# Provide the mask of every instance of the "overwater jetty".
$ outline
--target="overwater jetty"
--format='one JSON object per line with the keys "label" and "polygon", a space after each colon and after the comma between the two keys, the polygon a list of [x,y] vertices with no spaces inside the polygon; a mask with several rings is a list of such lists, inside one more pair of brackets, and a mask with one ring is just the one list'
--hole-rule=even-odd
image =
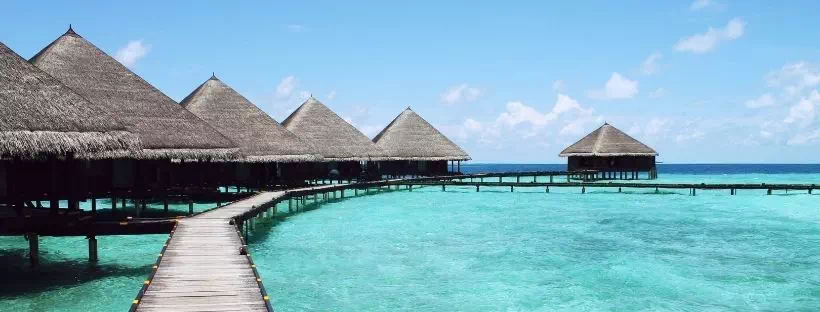
{"label": "overwater jetty", "polygon": [[272,311],[269,297],[266,293],[247,248],[243,233],[253,227],[256,218],[276,215],[276,204],[284,201],[288,203],[288,213],[299,211],[311,200],[315,203],[321,199],[326,201],[332,198],[344,198],[346,190],[353,189],[354,195],[358,195],[361,188],[365,194],[370,188],[384,187],[388,181],[318,186],[271,192],[261,192],[256,195],[192,217],[180,219],[177,223],[159,255],[152,272],[132,304],[131,311]]}
{"label": "overwater jetty", "polygon": [[[404,186],[411,190],[413,186],[441,186],[443,191],[448,186],[474,186],[476,191],[480,191],[481,187],[508,187],[512,192],[516,187],[523,188],[543,188],[549,194],[549,187],[579,188],[582,193],[586,193],[587,189],[596,188],[616,189],[621,193],[625,188],[642,189],[654,189],[656,193],[661,190],[678,189],[687,189],[692,196],[696,196],[698,190],[728,190],[730,195],[737,195],[738,190],[766,190],[768,195],[777,190],[784,191],[805,191],[810,194],[819,186],[815,184],[787,184],[779,183],[775,184],[759,183],[755,184],[747,183],[652,183],[626,182],[594,182],[594,178],[587,179],[587,173],[565,172],[546,172],[550,182],[538,182],[539,172],[510,172],[504,173],[461,175],[414,179],[396,180],[385,182],[389,185]],[[566,182],[555,182],[554,176],[566,176]],[[581,174],[581,182],[574,181],[569,178]],[[516,182],[504,181],[504,178],[515,178]],[[490,178],[498,178],[497,182],[489,181]],[[532,179],[527,181],[527,177]]]}

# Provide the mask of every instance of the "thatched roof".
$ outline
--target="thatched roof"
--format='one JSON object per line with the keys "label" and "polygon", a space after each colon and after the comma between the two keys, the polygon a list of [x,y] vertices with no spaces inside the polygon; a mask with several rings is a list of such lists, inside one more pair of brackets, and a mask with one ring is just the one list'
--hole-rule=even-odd
{"label": "thatched roof", "polygon": [[383,150],[387,159],[394,160],[467,160],[471,159],[467,153],[440,132],[424,119],[408,107],[401,113],[372,140]]}
{"label": "thatched roof", "polygon": [[217,78],[212,76],[181,101],[181,105],[196,115],[224,135],[239,145],[244,160],[256,162],[298,162],[317,161],[321,160],[321,156],[316,153],[313,146],[286,129],[264,112],[240,94]]}
{"label": "thatched roof", "polygon": [[313,144],[318,152],[327,160],[338,161],[381,160],[383,153],[373,142],[357,129],[336,114],[323,104],[311,96],[295,111],[283,121],[282,125],[295,134]]}
{"label": "thatched roof", "polygon": [[606,123],[580,140],[563,150],[559,155],[560,157],[577,156],[657,156],[658,154],[655,150],[640,142],[618,129]]}
{"label": "thatched roof", "polygon": [[62,155],[73,152],[77,158],[95,158],[120,156],[141,149],[138,137],[130,132],[113,116],[113,111],[106,106],[90,103],[57,80],[31,64],[0,42],[0,157],[5,158],[17,157],[26,159],[35,158],[41,155]]}
{"label": "thatched roof", "polygon": [[145,158],[221,159],[237,157],[238,147],[210,126],[91,43],[70,29],[33,57],[30,62],[61,81],[79,94],[95,104],[108,106],[116,111],[119,118],[128,130],[139,135],[145,149],[139,156]]}

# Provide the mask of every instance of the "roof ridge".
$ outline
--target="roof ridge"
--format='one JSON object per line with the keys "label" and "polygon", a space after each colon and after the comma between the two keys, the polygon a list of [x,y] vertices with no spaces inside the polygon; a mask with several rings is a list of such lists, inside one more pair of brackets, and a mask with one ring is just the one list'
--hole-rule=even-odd
{"label": "roof ridge", "polygon": [[605,132],[610,128],[606,127],[605,126],[609,125],[606,123],[600,127],[601,131],[600,131],[596,140],[596,142],[593,148],[593,153],[598,153],[601,145],[602,144]]}

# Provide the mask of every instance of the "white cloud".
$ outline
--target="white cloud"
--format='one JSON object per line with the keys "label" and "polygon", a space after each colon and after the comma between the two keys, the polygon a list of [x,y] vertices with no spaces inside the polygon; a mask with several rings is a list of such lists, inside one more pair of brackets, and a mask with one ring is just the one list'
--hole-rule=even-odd
{"label": "white cloud", "polygon": [[483,92],[479,89],[474,87],[470,87],[468,84],[464,83],[459,85],[451,87],[441,94],[440,98],[442,103],[449,105],[455,104],[461,102],[470,102],[476,100]]}
{"label": "white cloud", "polygon": [[706,134],[704,131],[699,130],[696,130],[688,132],[684,133],[681,133],[676,136],[676,142],[678,143],[682,143],[690,141],[696,141],[700,139]]}
{"label": "white cloud", "polygon": [[501,113],[497,119],[497,123],[511,127],[519,124],[526,123],[531,124],[533,128],[539,128],[544,126],[556,118],[557,116],[552,113],[540,113],[535,109],[520,102],[508,102],[506,105],[506,111]]}
{"label": "white cloud", "polygon": [[706,8],[715,4],[712,0],[695,0],[690,6],[690,11],[697,11]]}
{"label": "white cloud", "polygon": [[312,93],[308,91],[304,91],[304,90],[299,92],[298,100],[301,101],[307,100],[308,98],[312,97]]}
{"label": "white cloud", "polygon": [[463,124],[464,128],[468,130],[468,131],[475,132],[482,131],[483,127],[482,123],[472,118],[467,118],[464,122]]}
{"label": "white cloud", "polygon": [[801,127],[805,127],[813,123],[815,115],[815,107],[820,101],[820,94],[817,90],[813,90],[811,94],[807,97],[802,98],[798,103],[790,108],[789,113],[784,122],[788,124],[797,123]]}
{"label": "white cloud", "polygon": [[655,117],[653,117],[648,123],[644,130],[644,134],[647,136],[657,136],[662,134],[666,132],[671,125],[671,121],[667,119],[663,119]]}
{"label": "white cloud", "polygon": [[552,85],[552,89],[557,92],[564,92],[564,91],[566,87],[565,82],[562,80],[555,80]]}
{"label": "white cloud", "polygon": [[327,96],[328,101],[329,100],[331,100],[335,99],[337,92],[336,94],[336,90],[332,90]]}
{"label": "white cloud", "polygon": [[742,20],[738,18],[733,18],[724,28],[718,29],[710,27],[706,33],[693,35],[679,40],[674,47],[676,51],[696,53],[705,53],[711,51],[721,42],[734,40],[740,37],[744,34],[746,23]]}
{"label": "white cloud", "polygon": [[811,132],[799,132],[793,137],[787,141],[787,145],[803,145],[820,141],[820,128]]}
{"label": "white cloud", "polygon": [[641,63],[640,70],[642,74],[647,75],[651,75],[656,74],[658,70],[659,64],[658,64],[662,57],[662,54],[658,52],[653,52]]}
{"label": "white cloud", "polygon": [[283,78],[277,86],[276,91],[276,97],[281,99],[282,98],[286,98],[290,97],[296,85],[296,78],[293,76],[288,76]]}
{"label": "white cloud", "polygon": [[564,127],[563,126],[559,132],[559,135],[565,135],[578,136],[584,134],[586,129],[587,125],[594,124],[600,124],[604,119],[600,116],[594,116],[590,114],[584,114],[586,115],[581,115],[574,119],[566,123]]}
{"label": "white cloud", "polygon": [[765,93],[756,99],[748,100],[745,102],[745,106],[749,108],[760,108],[765,107],[774,106],[776,103],[771,93]]}
{"label": "white cloud", "polygon": [[664,97],[666,94],[666,90],[663,88],[657,88],[657,89],[649,93],[648,96],[649,99],[658,99]]}
{"label": "white cloud", "polygon": [[638,81],[629,79],[616,72],[613,72],[610,78],[606,83],[603,89],[588,91],[588,97],[595,99],[609,100],[614,99],[631,99],[639,92],[638,85]]}
{"label": "white cloud", "polygon": [[126,46],[121,48],[117,51],[115,55],[115,59],[127,67],[132,67],[150,51],[151,47],[150,45],[144,45],[142,40],[133,40],[128,42]]}
{"label": "white cloud", "polygon": [[784,65],[781,69],[768,73],[764,78],[770,87],[775,87],[782,88],[785,94],[792,97],[797,95],[807,89],[815,87],[820,84],[820,66],[803,61]]}

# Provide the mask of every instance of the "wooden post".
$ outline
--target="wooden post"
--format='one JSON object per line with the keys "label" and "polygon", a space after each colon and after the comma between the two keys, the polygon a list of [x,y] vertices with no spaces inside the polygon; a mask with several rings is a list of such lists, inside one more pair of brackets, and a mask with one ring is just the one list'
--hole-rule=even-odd
{"label": "wooden post", "polygon": [[476,184],[476,192],[479,192],[479,188],[480,189],[478,184],[477,186]]}
{"label": "wooden post", "polygon": [[39,265],[39,235],[35,233],[28,233],[27,235],[29,243],[29,255],[30,265],[33,267]]}
{"label": "wooden post", "polygon": [[441,185],[442,189],[442,192],[446,191],[445,185],[443,184]]}
{"label": "wooden post", "polygon": [[550,181],[548,182],[553,183],[553,175],[551,175],[549,176],[550,180]]}
{"label": "wooden post", "polygon": [[188,202],[189,210],[189,215],[192,215],[194,212],[194,204],[192,199],[189,199],[189,204]]}
{"label": "wooden post", "polygon": [[112,212],[116,211],[117,205],[117,200],[116,198],[112,196],[111,199],[111,208]]}
{"label": "wooden post", "polygon": [[516,176],[516,183],[520,183],[520,176]]}
{"label": "wooden post", "polygon": [[354,188],[354,197],[357,196],[358,196],[358,188]]}
{"label": "wooden post", "polygon": [[91,208],[92,215],[93,214],[95,214],[97,209],[97,204],[96,199],[93,194],[90,194]]}
{"label": "wooden post", "polygon": [[411,191],[411,193],[413,188],[412,184],[410,185],[409,186],[409,191]]}
{"label": "wooden post", "polygon": [[621,193],[622,191],[621,187],[618,188],[618,193]]}
{"label": "wooden post", "polygon": [[696,188],[693,188],[692,191],[693,196],[696,196]]}
{"label": "wooden post", "polygon": [[169,210],[169,205],[167,197],[164,197],[163,200],[163,212],[167,214]]}
{"label": "wooden post", "polygon": [[585,194],[586,191],[584,186],[582,186],[582,194]]}
{"label": "wooden post", "polygon": [[656,194],[659,193],[659,190],[657,186],[655,189],[655,192]]}
{"label": "wooden post", "polygon": [[98,261],[98,253],[97,242],[96,237],[92,235],[93,236],[88,236],[88,245],[89,261],[93,263]]}
{"label": "wooden post", "polygon": [[545,190],[546,193],[549,193],[550,191],[549,186],[547,186]]}
{"label": "wooden post", "polygon": [[510,192],[514,192],[514,186],[510,186]]}
{"label": "wooden post", "polygon": [[502,177],[500,175],[499,177],[499,183],[503,182],[502,181]]}

